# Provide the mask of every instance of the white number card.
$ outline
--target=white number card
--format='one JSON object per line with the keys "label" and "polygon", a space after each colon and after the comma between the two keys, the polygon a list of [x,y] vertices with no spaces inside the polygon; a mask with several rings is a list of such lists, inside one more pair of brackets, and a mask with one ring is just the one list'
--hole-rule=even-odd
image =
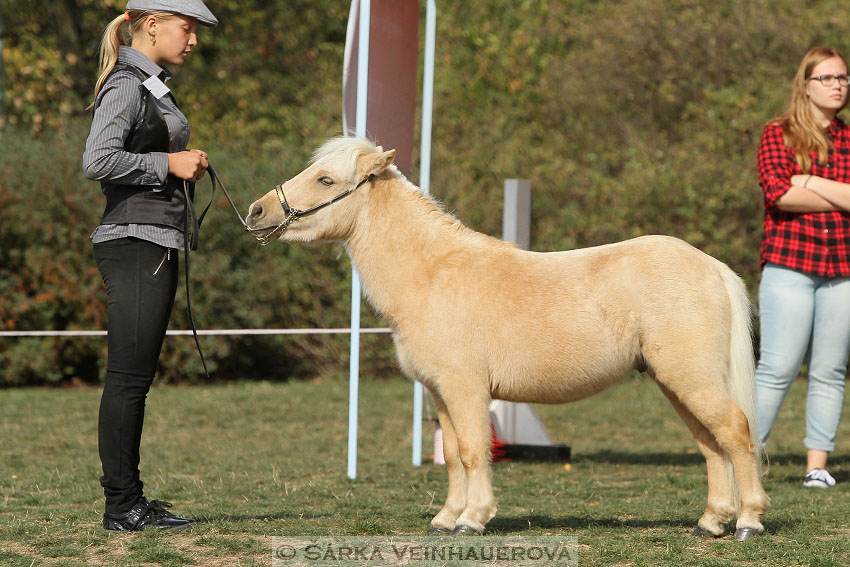
{"label": "white number card", "polygon": [[157,99],[159,99],[171,90],[156,76],[151,76],[146,80],[142,83],[153,95]]}

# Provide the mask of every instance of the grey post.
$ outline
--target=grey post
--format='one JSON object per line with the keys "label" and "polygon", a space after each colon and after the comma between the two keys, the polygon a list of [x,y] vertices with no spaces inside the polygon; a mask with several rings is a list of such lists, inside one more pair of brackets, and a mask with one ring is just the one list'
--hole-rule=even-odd
{"label": "grey post", "polygon": [[526,179],[506,179],[505,184],[503,220],[503,239],[514,242],[522,249],[529,250],[531,243],[531,181]]}
{"label": "grey post", "polygon": [[[503,214],[503,239],[517,244],[522,249],[527,251],[530,247],[531,205],[531,184],[529,179],[505,179]],[[496,400],[490,404],[490,411],[501,417],[502,422],[507,424],[509,441],[515,442],[519,408],[522,404]]]}

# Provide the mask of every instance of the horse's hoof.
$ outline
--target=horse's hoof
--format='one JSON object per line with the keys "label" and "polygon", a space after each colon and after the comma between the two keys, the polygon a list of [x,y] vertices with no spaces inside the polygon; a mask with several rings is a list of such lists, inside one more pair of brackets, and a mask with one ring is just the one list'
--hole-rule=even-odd
{"label": "horse's hoof", "polygon": [[706,538],[717,538],[722,536],[720,535],[716,535],[698,526],[689,534],[693,537]]}
{"label": "horse's hoof", "polygon": [[740,541],[744,541],[760,535],[763,532],[755,528],[738,528],[735,533],[735,540]]}
{"label": "horse's hoof", "polygon": [[426,533],[433,535],[448,534],[452,532],[449,528],[437,527],[430,525]]}
{"label": "horse's hoof", "polygon": [[479,535],[482,533],[469,526],[460,524],[456,526],[452,531],[452,535]]}

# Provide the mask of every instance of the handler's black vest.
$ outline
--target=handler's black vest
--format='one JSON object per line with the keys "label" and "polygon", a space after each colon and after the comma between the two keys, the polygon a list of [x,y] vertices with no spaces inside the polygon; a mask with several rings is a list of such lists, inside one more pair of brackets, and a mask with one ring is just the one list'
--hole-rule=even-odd
{"label": "handler's black vest", "polygon": [[[122,185],[101,181],[101,187],[107,199],[102,224],[157,224],[175,228],[187,235],[193,250],[197,248],[197,220],[192,201],[194,197],[194,183],[187,183],[189,202],[184,191],[184,180],[169,174],[163,186],[138,185]],[[152,93],[145,86],[139,85],[145,108],[145,115],[139,127],[131,130],[124,144],[124,150],[131,153],[169,152],[169,134],[167,124]],[[127,70],[138,76],[142,82],[148,79],[144,72],[132,65],[117,63],[112,72]]]}

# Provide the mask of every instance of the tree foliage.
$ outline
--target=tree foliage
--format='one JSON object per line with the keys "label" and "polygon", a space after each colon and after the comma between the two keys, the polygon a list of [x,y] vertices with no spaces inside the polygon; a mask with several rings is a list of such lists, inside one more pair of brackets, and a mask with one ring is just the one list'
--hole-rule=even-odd
{"label": "tree foliage", "polygon": [[[505,178],[531,178],[534,191],[533,248],[542,251],[590,246],[654,232],[678,236],[726,262],[745,277],[753,294],[758,280],[758,248],[761,235],[761,196],[755,172],[755,151],[762,126],[780,111],[799,59],[809,47],[828,44],[849,53],[844,34],[850,15],[839,2],[656,0],[483,0],[439,3],[431,191],[470,227],[496,236],[501,232],[502,185]],[[0,0],[3,20],[5,107],[0,138],[0,326],[8,330],[104,328],[105,294],[93,263],[88,235],[100,218],[99,190],[79,173],[101,29],[125,6],[123,0]],[[337,0],[208,0],[221,26],[201,30],[200,45],[171,83],[194,129],[190,146],[204,148],[242,206],[301,169],[312,150],[326,138],[340,133],[342,60],[348,5]],[[348,259],[334,245],[259,247],[243,235],[221,199],[202,230],[202,248],[193,263],[193,303],[203,327],[347,327],[350,283]],[[205,349],[218,377],[309,377],[343,371],[348,362],[346,337],[304,336],[293,338],[203,337]],[[0,381],[9,384],[97,380],[105,363],[102,339],[1,339]],[[200,366],[190,338],[167,339],[159,376],[172,381],[198,379]],[[388,337],[363,337],[364,370],[376,376],[393,370],[391,347]],[[184,293],[179,292],[172,328],[187,328]]]}

